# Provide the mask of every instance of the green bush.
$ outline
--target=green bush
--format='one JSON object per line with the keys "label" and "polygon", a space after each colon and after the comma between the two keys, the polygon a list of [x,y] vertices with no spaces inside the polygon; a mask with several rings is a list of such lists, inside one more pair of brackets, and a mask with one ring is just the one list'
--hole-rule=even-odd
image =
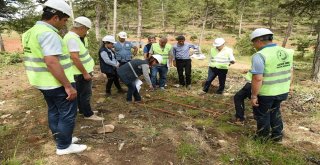
{"label": "green bush", "polygon": [[307,52],[309,47],[311,47],[314,43],[314,41],[308,37],[304,37],[300,36],[296,38],[296,42],[293,44],[291,45],[296,46],[297,46],[297,51],[301,52],[301,57],[304,57],[305,53]]}
{"label": "green bush", "polygon": [[193,34],[190,36],[190,41],[194,41],[198,39],[197,35]]}
{"label": "green bush", "polygon": [[22,59],[22,55],[23,57],[22,53],[12,53],[4,52],[0,52],[0,64],[3,65],[12,65],[17,63],[21,63],[23,61]]}
{"label": "green bush", "polygon": [[[191,76],[192,82],[190,83],[194,84],[198,83],[200,79],[201,80],[205,80],[207,77],[207,70],[202,68],[192,68],[192,71]],[[176,68],[171,68],[168,73],[167,75],[167,79],[173,83],[179,84],[178,75]]]}
{"label": "green bush", "polygon": [[252,45],[251,41],[250,40],[249,34],[246,34],[246,35],[239,39],[237,39],[237,41],[235,45],[235,51],[236,49],[235,54],[237,54],[243,56],[249,56],[253,55],[256,51]]}
{"label": "green bush", "polygon": [[95,32],[90,32],[87,36],[88,40],[89,52],[93,59],[94,59],[96,65],[97,64],[99,63],[99,58],[98,53],[100,48],[102,44],[100,41],[96,41],[96,39]]}

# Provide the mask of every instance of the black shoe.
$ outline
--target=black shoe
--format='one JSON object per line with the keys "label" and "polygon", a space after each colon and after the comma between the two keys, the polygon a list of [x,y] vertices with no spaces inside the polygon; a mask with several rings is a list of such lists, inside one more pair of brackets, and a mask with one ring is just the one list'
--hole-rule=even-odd
{"label": "black shoe", "polygon": [[224,92],[222,91],[216,91],[215,94],[222,94]]}
{"label": "black shoe", "polygon": [[126,93],[127,91],[123,89],[118,89],[118,93]]}
{"label": "black shoe", "polygon": [[106,93],[106,97],[111,97],[111,93]]}

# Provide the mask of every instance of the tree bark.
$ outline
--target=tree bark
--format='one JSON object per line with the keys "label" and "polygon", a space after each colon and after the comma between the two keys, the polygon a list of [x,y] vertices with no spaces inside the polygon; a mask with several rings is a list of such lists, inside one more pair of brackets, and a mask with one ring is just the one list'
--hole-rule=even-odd
{"label": "tree bark", "polygon": [[164,33],[165,31],[165,17],[164,4],[163,0],[161,2],[161,6],[162,20],[162,27]]}
{"label": "tree bark", "polygon": [[99,41],[100,41],[101,37],[100,32],[100,22],[101,10],[101,6],[98,2],[95,7],[96,13],[95,24],[96,40]]}
{"label": "tree bark", "polygon": [[284,40],[283,39],[282,47],[286,47],[287,42],[289,37],[290,37],[292,30],[293,25],[294,17],[293,15],[290,15],[288,24]]}
{"label": "tree bark", "polygon": [[320,82],[320,20],[318,20],[318,23],[316,28],[318,36],[317,39],[317,43],[314,56],[312,71],[312,80],[316,82]]}
{"label": "tree bark", "polygon": [[117,0],[114,0],[114,6],[113,21],[113,36],[116,36],[117,22]]}
{"label": "tree bark", "polygon": [[110,31],[109,17],[107,16],[109,16],[108,14],[109,12],[108,3],[106,4],[107,8],[106,6],[107,9],[105,9],[105,29],[107,32],[108,35]]}
{"label": "tree bark", "polygon": [[200,36],[198,45],[201,45],[202,40],[205,29],[206,22],[207,20],[208,12],[209,8],[208,7],[208,2],[206,6],[205,16],[203,22],[202,28]]}
{"label": "tree bark", "polygon": [[4,45],[4,41],[3,41],[1,33],[0,34],[0,52],[4,52],[5,50]]}
{"label": "tree bark", "polygon": [[240,39],[242,28],[242,24],[243,16],[244,12],[242,10],[240,14],[239,27],[238,36]]}
{"label": "tree bark", "polygon": [[268,23],[270,31],[272,29],[273,21],[272,22],[273,16],[273,12],[272,10],[269,14],[269,18]]}
{"label": "tree bark", "polygon": [[139,47],[140,46],[141,40],[142,23],[142,0],[138,0],[138,20],[137,35],[139,43]]}

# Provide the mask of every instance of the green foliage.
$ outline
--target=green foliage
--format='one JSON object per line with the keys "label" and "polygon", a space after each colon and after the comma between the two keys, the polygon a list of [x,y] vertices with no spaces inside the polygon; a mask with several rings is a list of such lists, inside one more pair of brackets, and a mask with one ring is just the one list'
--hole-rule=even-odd
{"label": "green foliage", "polygon": [[6,65],[10,65],[18,63],[21,63],[23,61],[22,58],[22,54],[20,53],[14,53],[0,52],[0,66]]}
{"label": "green foliage", "polygon": [[90,32],[87,36],[88,40],[88,44],[89,48],[88,47],[91,57],[94,59],[95,63],[95,64],[99,64],[99,58],[98,54],[99,50],[102,45],[102,43],[101,42],[96,40],[95,32],[94,31],[90,31]]}
{"label": "green foliage", "polygon": [[301,53],[301,57],[304,57],[305,53],[309,50],[307,49],[314,44],[314,40],[310,39],[312,38],[300,36],[296,38],[296,43],[292,44],[292,45],[297,46],[297,51],[300,51]]}
{"label": "green foliage", "polygon": [[241,38],[236,40],[238,41],[236,43],[235,46],[235,54],[242,56],[249,56],[253,55],[256,51],[253,46],[250,40],[249,34],[245,35]]}
{"label": "green foliage", "polygon": [[10,158],[12,159],[3,160],[1,163],[1,164],[6,165],[20,165],[23,163],[15,158]]}
{"label": "green foliage", "polygon": [[198,127],[209,127],[213,125],[213,120],[210,118],[206,118],[208,119],[197,119],[195,122],[195,126]]}
{"label": "green foliage", "polygon": [[198,39],[197,35],[196,34],[192,34],[190,37],[190,41],[194,41]]}

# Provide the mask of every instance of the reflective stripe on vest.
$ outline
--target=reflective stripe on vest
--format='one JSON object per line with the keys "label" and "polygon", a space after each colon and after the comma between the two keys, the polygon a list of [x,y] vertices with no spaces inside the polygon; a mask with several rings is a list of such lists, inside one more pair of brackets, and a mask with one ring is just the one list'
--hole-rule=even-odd
{"label": "reflective stripe on vest", "polygon": [[226,49],[231,49],[225,46],[223,49],[224,50],[219,51],[215,48],[212,48],[211,51],[211,58],[209,66],[211,67],[215,67],[219,69],[227,69],[229,68],[230,60],[230,54],[228,54],[233,52],[228,52],[230,51]]}
{"label": "reflective stripe on vest", "polygon": [[[92,57],[90,55],[88,50],[80,39],[79,37],[72,33],[68,33],[64,36],[63,40],[66,45],[69,45],[67,44],[70,39],[74,39],[77,42],[80,49],[79,56],[79,58],[84,67],[88,73],[92,72],[93,70],[94,65],[94,61]],[[74,70],[74,74],[77,75],[82,74],[74,64],[73,68]],[[68,52],[68,49],[67,49],[63,51],[66,52]],[[84,41],[87,42],[87,40],[85,37]]]}
{"label": "reflective stripe on vest", "polygon": [[160,43],[154,43],[153,45],[152,43],[153,54],[157,54],[162,55],[163,59],[161,64],[165,65],[166,63],[167,65],[167,61],[169,57],[169,53],[172,47],[170,44],[166,44],[164,49],[161,48],[159,44]]}
{"label": "reflective stripe on vest", "polygon": [[[62,86],[60,82],[49,72],[46,64],[44,61],[44,57],[42,53],[42,49],[39,43],[38,38],[42,33],[49,32],[56,33],[59,38],[63,49],[65,46],[63,43],[62,38],[52,29],[48,27],[44,24],[36,24],[30,29],[22,35],[22,42],[24,50],[24,63],[26,70],[28,79],[31,85],[38,87],[53,88]],[[70,82],[74,82],[74,78],[72,70],[72,64],[70,59],[67,54],[57,55],[58,59],[59,57],[59,62],[64,69],[65,74],[67,78]]]}
{"label": "reflective stripe on vest", "polygon": [[287,93],[289,92],[291,76],[291,71],[293,64],[293,51],[288,49],[283,48],[279,46],[275,46],[271,47],[267,47],[258,52],[259,53],[261,54],[265,61],[265,65],[262,85],[259,92],[259,95],[264,96],[274,96],[282,94]]}

